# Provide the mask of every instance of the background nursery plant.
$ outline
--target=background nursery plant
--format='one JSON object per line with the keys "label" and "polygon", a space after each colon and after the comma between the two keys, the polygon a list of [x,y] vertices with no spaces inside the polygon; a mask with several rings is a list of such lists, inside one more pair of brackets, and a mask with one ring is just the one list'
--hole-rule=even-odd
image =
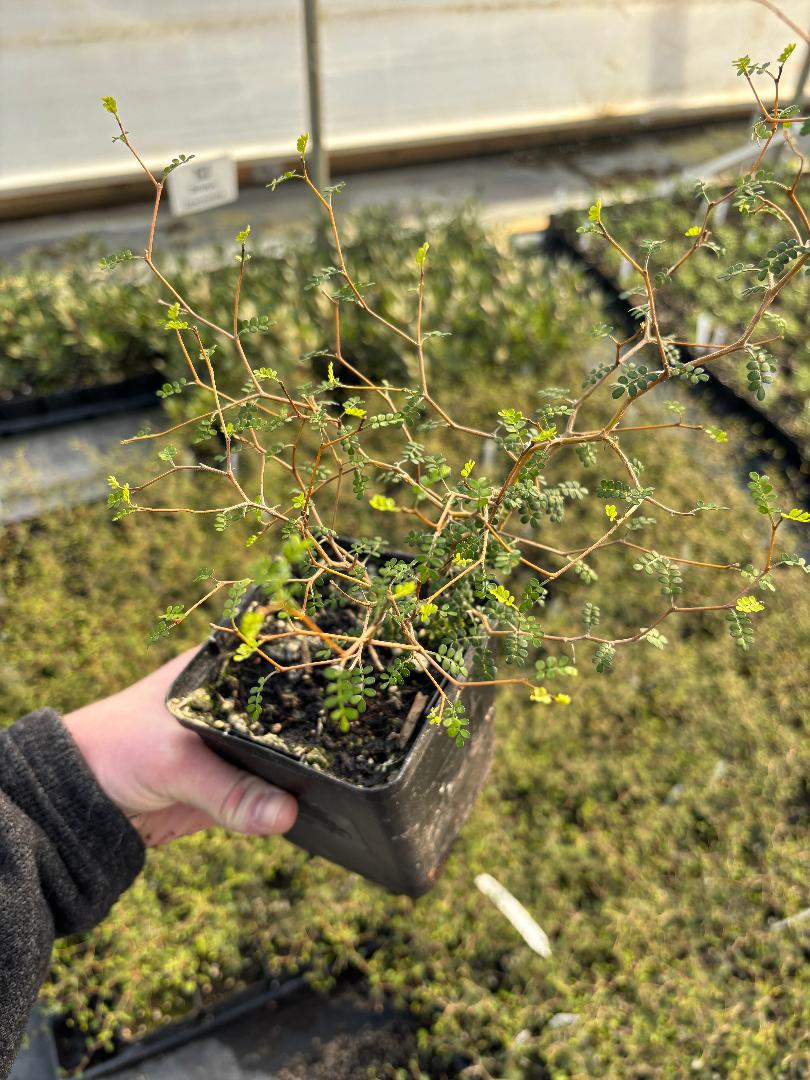
{"label": "background nursery plant", "polygon": [[[736,60],[737,73],[749,82],[763,114],[754,131],[762,149],[749,173],[725,193],[707,200],[701,223],[690,230],[679,258],[658,267],[663,240],[645,238],[634,253],[615,239],[597,201],[582,229],[608,245],[629,265],[647,300],[637,308],[638,329],[624,340],[600,326],[607,353],[579,388],[547,387],[537,391],[538,400],[495,401],[489,427],[471,426],[459,402],[438,401],[431,391],[431,348],[443,331],[431,321],[427,241],[414,254],[413,315],[409,324],[389,322],[372,306],[374,283],[356,280],[345,261],[333,204],[343,185],[318,191],[307,173],[307,135],[298,139],[299,164],[272,183],[304,182],[323,210],[334,243],[334,264],[317,270],[303,288],[318,291],[332,329],[332,346],[304,359],[317,364],[322,378],[294,386],[286,359],[274,367],[251,365],[250,338],[269,331],[272,313],[240,319],[240,296],[249,265],[250,225],[238,233],[232,318],[228,327],[209,321],[161,272],[154,259],[155,230],[166,176],[188,159],[180,155],[157,177],[137,156],[111,97],[102,100],[155,190],[154,208],[143,260],[164,288],[162,328],[175,339],[188,373],[169,389],[199,402],[191,417],[161,432],[141,432],[128,442],[159,441],[160,471],[140,485],[109,478],[116,520],[136,513],[209,515],[217,531],[244,529],[247,549],[271,549],[243,579],[221,579],[205,566],[193,580],[206,586],[192,606],[172,605],[161,615],[151,640],[162,638],[200,606],[224,593],[224,616],[214,625],[234,643],[220,686],[234,690],[187,702],[208,714],[208,722],[275,743],[320,768],[340,772],[340,742],[359,748],[380,717],[407,742],[410,705],[435,697],[427,717],[462,747],[471,734],[463,694],[469,688],[513,684],[542,706],[570,702],[556,681],[576,675],[577,652],[585,651],[599,673],[612,673],[621,647],[640,642],[663,650],[667,620],[686,614],[717,613],[736,646],[748,651],[779,567],[805,563],[776,545],[785,520],[808,523],[808,511],[779,504],[769,477],[751,472],[749,490],[764,523],[760,556],[722,564],[663,553],[649,538],[659,518],[689,518],[724,508],[702,498],[673,505],[658,498],[632,436],[674,428],[721,444],[727,437],[719,428],[687,421],[683,402],[662,397],[660,421],[633,424],[634,405],[672,380],[694,385],[706,380],[706,365],[737,356],[756,395],[764,395],[776,366],[767,348],[779,331],[776,301],[810,263],[810,222],[798,193],[804,165],[791,130],[810,121],[780,102],[780,84],[790,45],[773,65]],[[730,342],[717,346],[688,340],[663,323],[656,295],[710,241],[710,215],[732,199],[752,213],[770,211],[785,226],[785,238],[750,265],[734,265],[721,273],[731,289],[742,278],[751,311]],[[623,550],[657,595],[645,626],[602,625],[602,611],[592,599],[583,601],[577,626],[556,627],[560,615],[546,610],[552,591],[571,599],[570,581],[587,591],[600,579],[594,563],[605,549]],[[387,330],[401,351],[406,379],[391,382],[369,363],[361,368],[341,346],[341,317],[348,304]],[[797,164],[789,184],[766,173],[762,162],[777,138],[785,141]],[[193,501],[179,505],[154,498],[188,472],[199,474]],[[275,710],[292,688],[310,731],[288,730],[289,708]],[[182,441],[190,430],[196,443],[220,442],[218,456],[203,463]],[[236,383],[219,366],[218,349],[231,350],[242,369]],[[710,597],[697,576],[708,569],[721,580]],[[753,80],[771,79],[774,99],[766,106]],[[602,526],[582,535],[595,516],[584,507],[597,500]],[[137,257],[127,250],[106,258],[108,269]],[[683,347],[699,352],[701,360],[682,360]],[[776,186],[784,208],[768,196]],[[390,745],[379,759],[390,768]]]}

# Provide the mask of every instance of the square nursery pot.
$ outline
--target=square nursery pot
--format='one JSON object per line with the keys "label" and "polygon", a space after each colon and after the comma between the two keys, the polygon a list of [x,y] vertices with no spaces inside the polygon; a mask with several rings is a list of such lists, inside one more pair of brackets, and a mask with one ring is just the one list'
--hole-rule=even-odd
{"label": "square nursery pot", "polygon": [[[205,685],[234,646],[232,636],[216,630],[177,678],[167,694],[167,707],[184,726],[196,732],[210,748],[228,761],[295,795],[299,803],[298,819],[285,838],[302,847],[397,893],[417,897],[428,891],[437,880],[454,841],[469,814],[489,771],[493,748],[494,687],[477,687],[466,694],[471,736],[463,749],[425,720],[433,701],[429,701],[417,725],[408,751],[399,768],[384,783],[371,787],[358,786],[320,771],[269,746],[254,741],[239,733],[219,730],[185,713],[177,700]],[[255,588],[243,600],[244,608],[257,596]]]}

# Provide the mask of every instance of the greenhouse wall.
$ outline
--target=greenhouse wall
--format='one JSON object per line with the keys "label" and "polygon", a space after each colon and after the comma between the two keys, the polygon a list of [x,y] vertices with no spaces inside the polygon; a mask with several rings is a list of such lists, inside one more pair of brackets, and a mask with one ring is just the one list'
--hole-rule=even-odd
{"label": "greenhouse wall", "polygon": [[[751,95],[743,80],[733,77],[730,60],[744,53],[770,59],[795,35],[770,11],[750,0],[321,0],[322,54],[327,141],[333,153],[359,156],[454,144],[480,145],[489,136],[524,138],[532,134],[613,125],[624,117],[648,122],[745,107]],[[222,3],[218,0],[134,0],[117,6],[88,0],[42,0],[37,4],[4,4],[0,66],[0,93],[7,104],[0,120],[0,197],[126,180],[132,176],[131,159],[110,143],[109,119],[97,105],[101,94],[114,94],[145,158],[160,164],[179,152],[234,155],[240,162],[271,162],[287,157],[296,135],[307,126],[300,0]],[[810,25],[810,0],[792,0],[784,9],[800,25]]]}

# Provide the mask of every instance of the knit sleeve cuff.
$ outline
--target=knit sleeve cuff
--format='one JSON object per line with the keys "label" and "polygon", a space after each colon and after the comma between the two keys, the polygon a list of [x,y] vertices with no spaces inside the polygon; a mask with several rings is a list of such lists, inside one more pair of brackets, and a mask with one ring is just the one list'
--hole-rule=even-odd
{"label": "knit sleeve cuff", "polygon": [[44,708],[15,723],[0,737],[0,788],[23,811],[46,836],[45,855],[39,859],[43,890],[53,912],[57,936],[87,929],[103,919],[120,894],[127,889],[144,866],[144,844],[130,822],[98,786],[81,753],[56,712]]}

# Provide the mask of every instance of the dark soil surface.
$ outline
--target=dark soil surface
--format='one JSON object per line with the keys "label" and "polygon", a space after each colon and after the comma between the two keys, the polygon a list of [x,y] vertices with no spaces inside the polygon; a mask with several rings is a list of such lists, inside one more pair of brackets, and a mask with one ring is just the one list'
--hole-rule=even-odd
{"label": "dark soil surface", "polygon": [[276,1074],[276,1080],[359,1080],[366,1077],[370,1080],[396,1079],[407,1062],[409,1049],[415,1054],[415,1039],[413,1030],[406,1021],[397,1020],[380,1029],[368,1023],[358,1031],[338,1034],[323,1045],[314,1042],[309,1054],[302,1054],[292,1060]]}
{"label": "dark soil surface", "polygon": [[[399,767],[422,724],[434,689],[428,679],[415,673],[403,686],[382,690],[367,700],[366,709],[350,726],[349,732],[341,731],[323,701],[330,685],[324,675],[325,668],[307,668],[276,674],[270,662],[255,654],[242,662],[228,660],[217,679],[204,688],[211,700],[212,726],[230,729],[287,754],[332,775],[364,787],[382,783]],[[292,665],[313,659],[310,638],[290,636],[262,647],[262,651],[280,663]],[[355,632],[347,627],[349,612],[320,613],[317,624],[329,633]],[[271,676],[264,689],[261,714],[254,721],[247,712],[249,694],[261,677]],[[269,615],[261,634],[269,634],[287,629],[289,625]]]}
{"label": "dark soil surface", "polygon": [[[401,1010],[369,1000],[368,996],[350,987],[324,997],[306,989],[277,1005],[262,1006],[212,1031],[201,1030],[195,1039],[114,1074],[124,1080],[369,1080],[395,1080],[399,1077],[423,1075],[410,1066],[417,1056],[417,1020]],[[44,1080],[38,1074],[31,1080]]]}

